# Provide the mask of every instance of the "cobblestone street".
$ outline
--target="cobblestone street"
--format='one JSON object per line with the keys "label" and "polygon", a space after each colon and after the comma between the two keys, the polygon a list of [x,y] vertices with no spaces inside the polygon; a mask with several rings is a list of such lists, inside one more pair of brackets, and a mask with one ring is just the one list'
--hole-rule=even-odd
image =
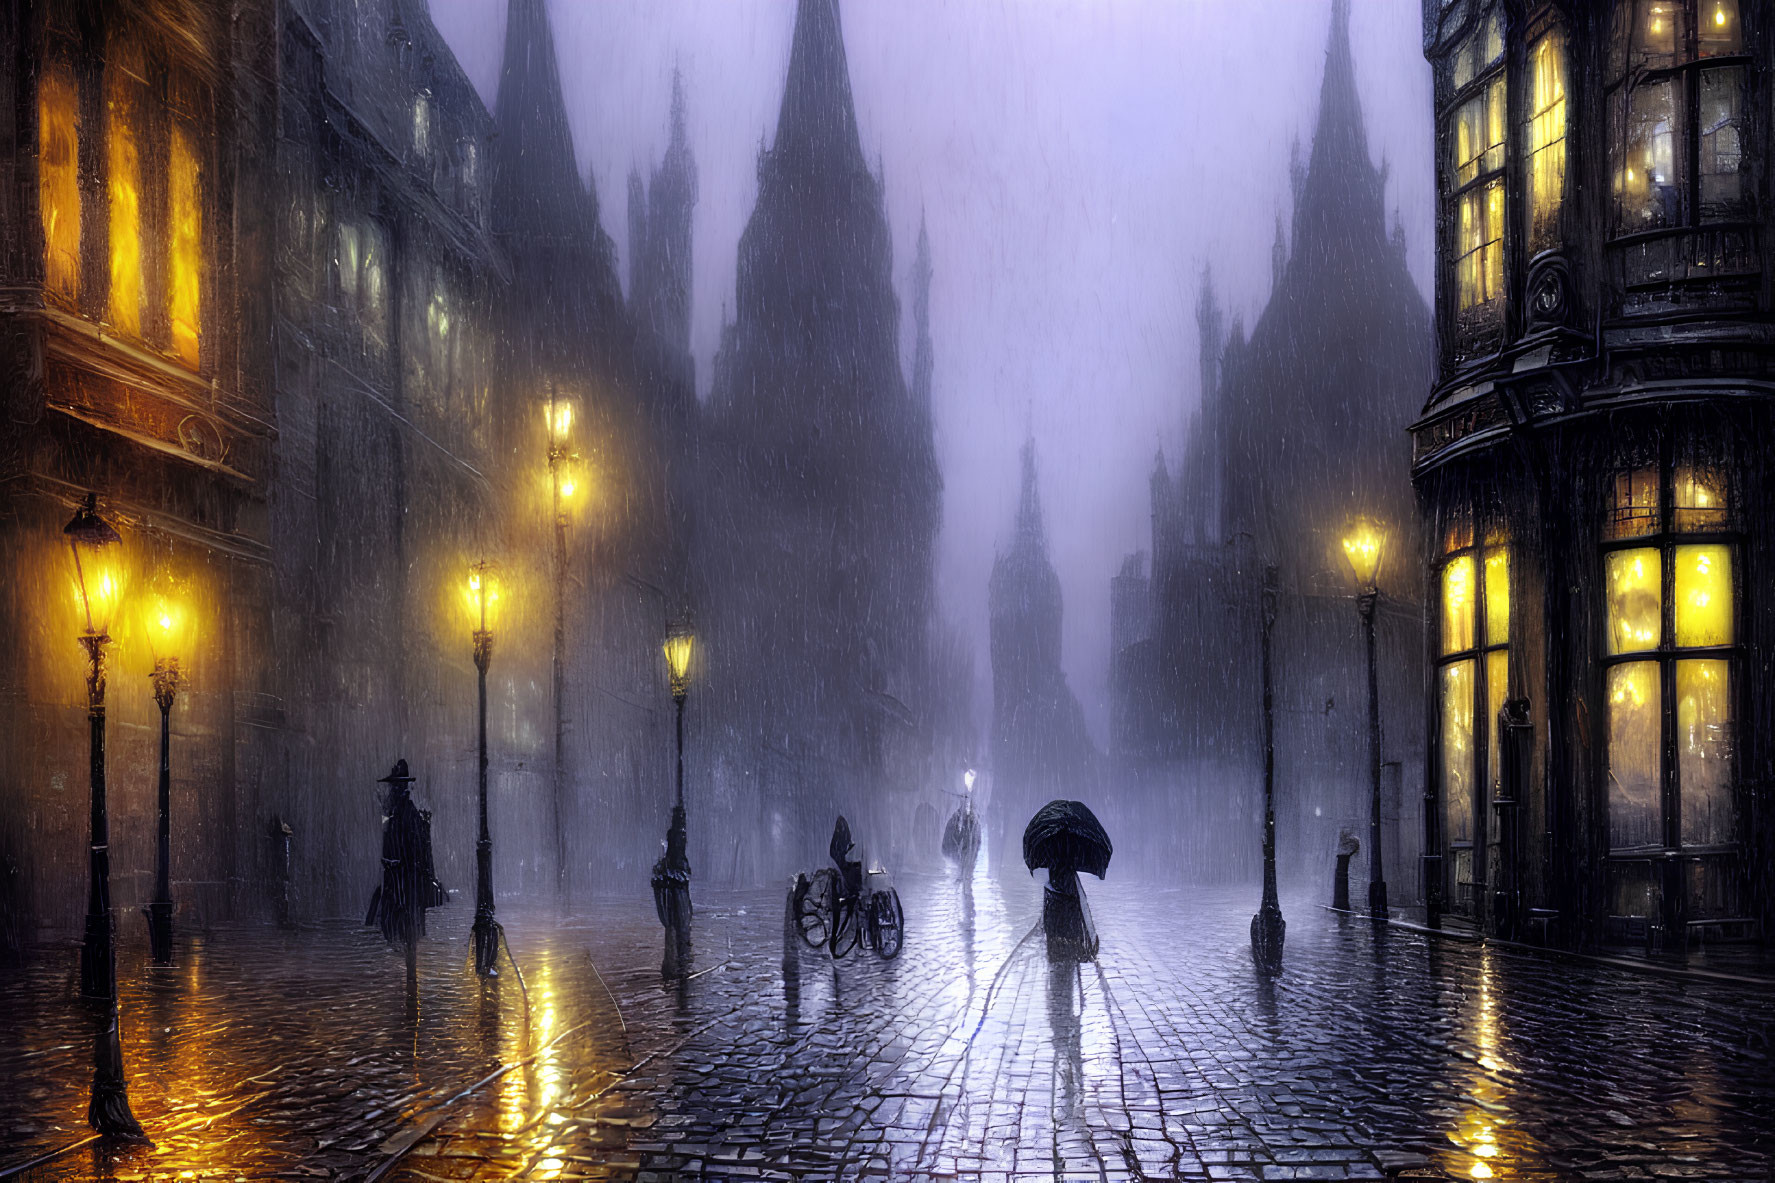
{"label": "cobblestone street", "polygon": [[[968,887],[935,876],[902,878],[910,934],[901,959],[884,964],[862,950],[840,964],[807,947],[784,949],[780,893],[702,893],[691,979],[662,986],[658,929],[648,900],[609,902],[563,923],[512,907],[502,915],[523,974],[483,990],[466,967],[468,908],[435,911],[415,997],[406,991],[399,955],[345,921],[287,934],[242,929],[185,935],[176,971],[148,971],[138,917],[125,915],[119,968],[132,1103],[156,1145],[108,1154],[90,1143],[27,1171],[31,1179],[294,1178],[428,1181],[509,1178],[1187,1178],[1769,1178],[1775,1083],[1769,1057],[1775,1005],[1767,990],[1518,954],[1349,920],[1287,896],[1287,970],[1272,986],[1253,976],[1245,935],[1255,893],[1140,892],[1116,880],[1088,886],[1104,941],[1100,963],[1053,971],[1034,936],[1040,888],[1021,872],[997,881],[984,872]],[[82,1141],[92,1028],[74,993],[73,949],[45,949],[24,977],[0,988],[1,1170]]]}

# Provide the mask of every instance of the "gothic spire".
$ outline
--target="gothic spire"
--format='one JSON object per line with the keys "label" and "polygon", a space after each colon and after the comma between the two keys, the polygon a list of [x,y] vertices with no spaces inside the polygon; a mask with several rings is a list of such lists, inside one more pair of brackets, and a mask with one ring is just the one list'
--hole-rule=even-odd
{"label": "gothic spire", "polygon": [[1384,179],[1369,157],[1364,121],[1357,90],[1349,28],[1350,0],[1333,0],[1317,122],[1307,167],[1296,177],[1293,246],[1295,255],[1312,259],[1335,243],[1354,244],[1358,238],[1364,240],[1360,249],[1372,249],[1385,243],[1383,199]]}
{"label": "gothic spire", "polygon": [[550,237],[576,237],[596,230],[596,203],[580,180],[560,79],[559,66],[544,0],[509,0],[501,80],[495,108],[495,177],[493,220],[495,231]]}
{"label": "gothic spire", "polygon": [[912,393],[915,407],[928,422],[932,408],[934,350],[930,334],[930,288],[933,272],[929,239],[924,215],[921,210],[920,227],[912,273],[915,344]]}
{"label": "gothic spire", "polygon": [[860,172],[866,172],[854,107],[837,0],[799,0],[789,66],[772,154],[792,159],[824,159],[828,165],[841,164]]}
{"label": "gothic spire", "polygon": [[1045,552],[1045,533],[1037,481],[1035,443],[1032,435],[1027,437],[1021,452],[1021,488],[1013,549],[1033,546],[1036,550]]}

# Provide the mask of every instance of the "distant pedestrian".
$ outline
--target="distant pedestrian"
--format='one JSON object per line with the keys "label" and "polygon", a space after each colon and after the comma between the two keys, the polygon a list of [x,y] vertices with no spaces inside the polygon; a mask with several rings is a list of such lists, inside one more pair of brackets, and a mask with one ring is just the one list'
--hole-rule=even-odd
{"label": "distant pedestrian", "polygon": [[412,801],[410,786],[417,779],[409,775],[407,761],[398,759],[389,775],[377,781],[389,786],[384,806],[382,858],[382,882],[371,898],[365,924],[379,926],[387,942],[402,944],[410,977],[416,974],[417,939],[425,933],[425,910],[448,902],[447,894],[437,881],[434,872],[429,811],[420,810]]}

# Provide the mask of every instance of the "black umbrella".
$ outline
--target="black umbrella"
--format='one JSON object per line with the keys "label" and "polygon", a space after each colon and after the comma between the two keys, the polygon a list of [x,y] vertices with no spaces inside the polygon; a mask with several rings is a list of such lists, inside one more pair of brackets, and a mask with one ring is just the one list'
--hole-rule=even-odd
{"label": "black umbrella", "polygon": [[1086,872],[1103,878],[1113,851],[1109,837],[1090,809],[1079,801],[1055,800],[1042,807],[1030,821],[1023,834],[1023,858],[1031,871],[1040,868],[1062,871]]}

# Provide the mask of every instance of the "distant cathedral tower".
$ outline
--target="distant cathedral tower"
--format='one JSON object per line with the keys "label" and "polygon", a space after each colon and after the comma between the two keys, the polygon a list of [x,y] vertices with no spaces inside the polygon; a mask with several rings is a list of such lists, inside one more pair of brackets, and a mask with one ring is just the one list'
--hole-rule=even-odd
{"label": "distant cathedral tower", "polygon": [[1011,546],[996,558],[988,586],[993,690],[994,825],[997,832],[1016,835],[1033,812],[1050,799],[1088,797],[1097,758],[1079,704],[1067,684],[1061,662],[1062,590],[1049,557],[1038,486],[1034,440],[1023,445],[1019,504]]}
{"label": "distant cathedral tower", "polygon": [[[758,162],[758,203],[740,241],[735,314],[716,357],[709,408],[700,577],[724,592],[711,606],[709,708],[734,746],[734,806],[754,833],[761,813],[776,845],[772,860],[821,848],[835,809],[868,827],[887,787],[908,779],[892,771],[916,737],[926,675],[932,592],[932,554],[941,494],[928,408],[929,373],[910,390],[901,367],[891,244],[881,182],[867,167],[858,134],[837,0],[800,0],[775,140]],[[655,233],[650,192],[648,237]]]}
{"label": "distant cathedral tower", "polygon": [[687,141],[685,100],[681,76],[674,73],[670,141],[661,165],[654,169],[644,189],[638,171],[630,174],[629,187],[630,306],[637,325],[657,336],[663,344],[684,354],[689,351],[692,262],[692,216],[698,197],[698,176],[695,162]]}

